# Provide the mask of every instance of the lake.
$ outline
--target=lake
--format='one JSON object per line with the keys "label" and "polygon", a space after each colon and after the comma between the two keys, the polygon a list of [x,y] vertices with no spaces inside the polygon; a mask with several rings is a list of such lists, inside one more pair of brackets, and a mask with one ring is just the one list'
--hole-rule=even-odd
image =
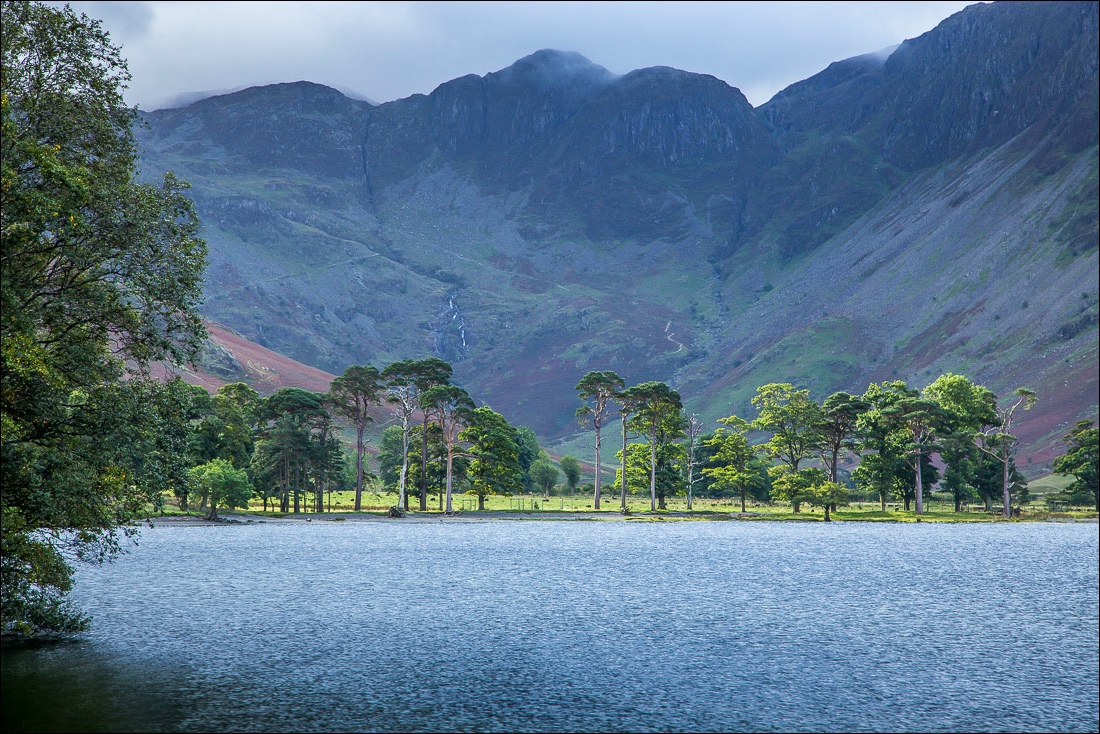
{"label": "lake", "polygon": [[4,731],[475,731],[479,732],[604,731],[1098,731],[1100,663],[1098,527],[1094,524],[934,524],[727,522],[416,522],[293,522],[203,526],[167,525],[143,529],[139,547],[109,565],[80,568],[73,596],[95,619],[82,640],[2,652]]}

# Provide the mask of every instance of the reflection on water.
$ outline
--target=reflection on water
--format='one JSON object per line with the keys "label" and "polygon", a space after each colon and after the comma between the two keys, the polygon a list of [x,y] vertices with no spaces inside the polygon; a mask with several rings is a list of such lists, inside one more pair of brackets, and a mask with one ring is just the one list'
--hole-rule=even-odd
{"label": "reflection on water", "polygon": [[3,730],[22,731],[1096,731],[1098,724],[1098,537],[1095,525],[946,525],[520,522],[415,524],[392,522],[155,528],[144,532],[140,548],[112,565],[80,570],[75,597],[94,615],[93,630],[84,641],[3,651]]}

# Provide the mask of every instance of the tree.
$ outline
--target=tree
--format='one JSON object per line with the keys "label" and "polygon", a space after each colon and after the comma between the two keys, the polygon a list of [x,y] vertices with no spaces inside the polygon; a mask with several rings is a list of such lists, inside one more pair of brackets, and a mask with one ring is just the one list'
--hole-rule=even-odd
{"label": "tree", "polygon": [[[779,476],[798,475],[800,462],[822,448],[824,438],[821,429],[824,422],[824,414],[821,408],[809,398],[809,390],[795,390],[791,383],[771,383],[757,388],[757,395],[752,398],[752,404],[758,409],[758,416],[751,424],[752,428],[772,432],[771,438],[763,444],[763,449],[769,456],[782,462],[787,468],[785,473],[771,473],[774,489]],[[789,500],[795,513],[800,512],[801,494],[792,493]],[[781,493],[793,479],[788,479],[779,485]]]}
{"label": "tree", "polygon": [[824,507],[824,522],[831,522],[830,509],[847,504],[848,500],[848,490],[843,485],[833,481],[826,481],[810,486],[807,495],[807,501],[810,505]]}
{"label": "tree", "polygon": [[682,405],[679,393],[662,382],[648,381],[627,389],[623,394],[623,398],[634,405],[634,423],[637,430],[646,434],[649,438],[650,456],[650,489],[651,511],[657,510],[657,459],[659,445],[667,443],[682,434]]}
{"label": "tree", "polygon": [[768,455],[786,464],[792,472],[798,472],[800,461],[816,452],[823,444],[822,425],[824,421],[824,414],[821,408],[809,398],[809,390],[797,390],[789,383],[771,383],[758,388],[751,402],[758,410],[758,417],[750,424],[754,429],[772,432],[772,437],[762,446]]}
{"label": "tree", "polygon": [[258,453],[261,460],[266,459],[266,465],[261,461],[257,469],[261,474],[277,476],[281,491],[280,511],[290,512],[290,499],[293,498],[293,513],[301,512],[301,493],[308,483],[310,471],[317,468],[317,453],[314,443],[314,429],[321,430],[320,443],[324,443],[330,417],[325,407],[325,396],[305,389],[289,387],[278,391],[264,400],[260,410],[260,416],[266,426],[260,431],[263,441]]}
{"label": "tree", "polygon": [[[392,363],[383,369],[381,377],[385,382],[387,395],[386,402],[392,406],[390,413],[400,420],[402,435],[402,455],[398,486],[398,506],[405,511],[409,510],[407,490],[409,470],[409,450],[413,416],[420,407],[419,398],[422,386],[426,387],[429,383],[430,373],[436,371],[430,366],[414,360],[404,360]],[[426,477],[427,448],[425,443],[422,454],[423,464],[422,476]],[[426,509],[426,498],[422,490],[421,495],[421,510]]]}
{"label": "tree", "polygon": [[[134,110],[126,106],[121,93],[129,77],[124,60],[97,20],[37,2],[4,2],[0,30],[0,323],[0,427],[3,446],[0,467],[0,507],[3,517],[0,555],[0,633],[27,634],[76,631],[87,621],[66,602],[72,570],[66,557],[99,561],[119,551],[119,537],[130,534],[129,522],[150,503],[160,503],[159,490],[184,472],[187,417],[165,404],[168,392],[144,379],[155,361],[179,364],[193,360],[206,337],[199,311],[206,252],[185,183],[168,174],[158,186],[135,183]],[[134,454],[134,447],[164,445],[148,460]],[[155,437],[162,431],[176,446]],[[165,420],[181,420],[174,429]],[[155,474],[171,468],[165,479]]]}
{"label": "tree", "polygon": [[696,414],[691,414],[684,423],[684,430],[689,440],[686,458],[686,474],[687,508],[690,512],[692,508],[692,493],[694,485],[700,478],[695,477],[696,453],[703,425]]}
{"label": "tree", "polygon": [[838,483],[839,460],[842,453],[855,448],[854,440],[859,415],[869,407],[862,400],[845,392],[838,392],[826,397],[821,406],[823,420],[819,428],[822,439],[821,444],[821,457],[827,469],[830,482]]}
{"label": "tree", "polygon": [[207,506],[206,520],[217,520],[217,507],[221,505],[228,509],[246,507],[252,492],[252,487],[245,471],[234,467],[231,462],[224,459],[217,458],[191,469],[190,474],[191,479]]}
{"label": "tree", "polygon": [[522,473],[519,463],[519,449],[514,439],[515,431],[503,416],[487,407],[478,407],[469,414],[469,425],[461,431],[459,438],[470,445],[465,454],[472,459],[468,471],[473,484],[467,493],[478,497],[478,511],[484,511],[484,498],[490,494],[510,494],[522,489]]}
{"label": "tree", "polygon": [[1037,401],[1037,394],[1030,389],[1020,387],[1013,392],[1014,399],[1007,406],[996,410],[996,421],[977,434],[976,445],[981,451],[997,460],[1002,469],[1003,517],[1007,518],[1011,517],[1011,489],[1013,484],[1011,474],[1015,451],[1018,438],[1011,434],[1016,410],[1021,407],[1028,411]]}
{"label": "tree", "polygon": [[[424,393],[433,386],[449,384],[453,371],[451,365],[440,359],[432,357],[421,360],[406,360],[394,363],[385,368],[382,376],[386,380],[390,403],[395,405],[405,427],[405,435],[407,439],[412,413],[418,408],[422,409],[422,398]],[[426,512],[428,473],[428,445],[430,417],[425,411],[422,415],[421,433],[421,466],[419,486],[419,509]],[[407,475],[407,465],[404,472]]]}
{"label": "tree", "polygon": [[547,498],[558,480],[559,476],[559,470],[549,458],[540,458],[533,463],[530,471],[532,479],[535,485]]}
{"label": "tree", "polygon": [[[388,426],[383,431],[378,443],[378,453],[376,458],[378,463],[378,475],[386,489],[398,489],[401,478],[401,469],[407,469],[406,459],[408,442],[404,435],[403,426]],[[404,509],[404,504],[399,501],[398,506]]]}
{"label": "tree", "polygon": [[1100,455],[1100,430],[1092,426],[1093,420],[1082,420],[1077,422],[1073,430],[1064,437],[1069,447],[1066,453],[1057,457],[1052,464],[1056,474],[1076,477],[1066,490],[1070,493],[1087,493],[1091,495],[1098,512],[1100,512],[1100,478],[1098,478],[1098,463]]}
{"label": "tree", "polygon": [[704,444],[714,450],[712,465],[703,469],[703,473],[713,479],[713,486],[717,489],[730,491],[740,495],[742,513],[746,512],[746,494],[754,479],[754,471],[750,464],[755,452],[749,444],[745,435],[750,427],[749,423],[735,414],[718,420],[722,424],[709,439],[705,440]]}
{"label": "tree", "polygon": [[367,423],[374,421],[369,412],[371,406],[380,404],[381,400],[380,396],[383,389],[380,372],[372,366],[351,365],[346,368],[343,374],[332,381],[327,399],[334,407],[338,414],[351,420],[356,430],[356,483],[354,505],[354,511],[360,512],[364,476],[363,459],[365,451],[364,433]]}
{"label": "tree", "polygon": [[421,406],[426,416],[430,416],[439,429],[446,451],[446,510],[448,514],[453,513],[452,498],[454,471],[454,459],[460,452],[460,432],[472,419],[474,403],[465,390],[456,385],[433,385],[421,394]]}
{"label": "tree", "polygon": [[801,504],[814,501],[816,487],[828,481],[826,473],[820,468],[803,468],[793,472],[788,465],[780,464],[769,468],[768,472],[772,479],[771,490],[773,497],[791,504],[793,509],[797,513]]}
{"label": "tree", "polygon": [[915,391],[910,391],[909,394],[903,395],[890,406],[883,410],[883,414],[892,422],[903,430],[907,441],[905,453],[914,473],[915,510],[917,515],[923,514],[923,478],[925,465],[928,461],[930,453],[938,448],[937,439],[940,432],[946,430],[948,418],[942,407],[933,399],[922,397]]}
{"label": "tree", "polygon": [[904,484],[909,473],[909,467],[906,460],[907,438],[904,432],[890,416],[889,412],[898,401],[910,395],[909,389],[904,381],[889,381],[870,384],[861,398],[867,407],[857,418],[857,439],[861,456],[859,465],[853,473],[857,486],[877,493],[880,500],[880,509],[885,513],[887,497],[897,494],[906,497]]}
{"label": "tree", "polygon": [[[627,501],[627,481],[628,431],[630,420],[638,405],[638,399],[626,390],[615,392],[614,398],[618,404],[621,424],[622,448],[618,453],[620,460],[619,478],[620,482],[621,504],[621,512],[625,514],[628,510]],[[597,476],[600,470],[597,465]]]}
{"label": "tree", "polygon": [[579,482],[581,475],[581,469],[580,464],[577,458],[571,455],[563,455],[559,462],[559,466],[566,479],[566,482],[569,488],[570,496],[573,495]]}
{"label": "tree", "polygon": [[537,436],[533,430],[526,426],[517,426],[514,430],[514,439],[519,451],[518,458],[522,476],[523,491],[531,491],[534,486],[530,473],[531,466],[540,457],[541,451],[539,447]]}
{"label": "tree", "polygon": [[980,461],[974,438],[980,429],[996,420],[996,397],[989,389],[973,383],[965,376],[948,373],[939,377],[922,391],[924,395],[936,401],[946,413],[946,429],[939,446],[939,453],[946,466],[942,486],[952,493],[955,512],[960,512],[963,501],[971,497],[975,472]]}
{"label": "tree", "polygon": [[624,386],[624,379],[612,371],[590,371],[576,384],[575,389],[584,404],[575,412],[583,423],[591,422],[595,433],[595,468],[593,509],[600,510],[601,466],[601,430],[607,418],[610,408],[610,403]]}

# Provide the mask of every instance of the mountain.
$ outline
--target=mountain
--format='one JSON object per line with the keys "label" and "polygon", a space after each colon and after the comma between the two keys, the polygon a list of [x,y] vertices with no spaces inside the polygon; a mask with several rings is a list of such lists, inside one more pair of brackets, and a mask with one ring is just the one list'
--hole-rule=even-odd
{"label": "mountain", "polygon": [[426,94],[375,106],[308,81],[253,88],[146,114],[138,136],[143,171],[151,176],[170,169],[190,182],[211,254],[204,315],[264,347],[333,375],[347,366],[437,355],[454,363],[456,380],[516,424],[530,425],[544,440],[586,456],[590,439],[577,436],[575,383],[589,369],[614,369],[631,383],[660,378],[679,388],[689,409],[709,421],[734,412],[751,418],[754,388],[771,381],[792,381],[820,400],[835,390],[862,392],[870,382],[901,378],[920,388],[943,372],[962,373],[1004,395],[1020,385],[1038,390],[1041,402],[1024,416],[1022,464],[1045,467],[1075,419],[1097,417],[1098,295],[1097,2],[1000,2],[971,6],[890,52],[839,61],[754,109],[737,89],[711,76],[657,66],[618,76],[574,53],[543,49],[498,72],[455,79]]}

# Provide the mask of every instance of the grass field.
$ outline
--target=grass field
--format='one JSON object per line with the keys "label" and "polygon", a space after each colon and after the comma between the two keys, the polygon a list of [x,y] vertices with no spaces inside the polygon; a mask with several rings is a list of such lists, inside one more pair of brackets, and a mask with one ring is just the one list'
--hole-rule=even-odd
{"label": "grass field", "polygon": [[[594,513],[592,496],[491,495],[485,499],[485,511],[496,513]],[[649,498],[632,496],[628,500],[629,515],[647,517],[694,517],[700,519],[725,519],[740,512],[740,501],[735,499],[694,498],[689,516],[686,497],[668,498],[665,509],[651,514]],[[1098,514],[1092,507],[1070,507],[1051,512],[1043,499],[1046,494],[1060,492],[1068,482],[1058,476],[1034,481],[1031,485],[1031,502],[1022,509],[1019,520],[1096,519]],[[918,518],[914,510],[905,511],[901,503],[888,503],[884,513],[878,501],[854,501],[839,508],[831,517],[838,521],[916,522]],[[991,514],[980,504],[965,505],[962,512],[955,514],[952,502],[935,497],[925,505],[920,522],[984,522],[1003,521],[999,507]],[[750,503],[746,504],[746,515],[740,519],[772,520],[823,521],[822,509],[805,506],[795,514],[787,504]],[[363,491],[362,513],[384,514],[398,502],[396,493]],[[354,505],[354,492],[333,492],[326,500],[326,512],[351,513]],[[453,510],[463,513],[477,513],[478,497],[455,493],[452,499]],[[620,500],[615,495],[602,495],[599,513],[612,517],[620,515]],[[263,512],[262,502],[254,499],[244,512],[260,515],[287,516],[277,512]],[[439,495],[428,497],[427,514],[441,513]],[[409,498],[412,513],[419,514],[418,497]],[[165,514],[181,514],[172,502],[165,509]],[[303,515],[308,512],[302,497]]]}

